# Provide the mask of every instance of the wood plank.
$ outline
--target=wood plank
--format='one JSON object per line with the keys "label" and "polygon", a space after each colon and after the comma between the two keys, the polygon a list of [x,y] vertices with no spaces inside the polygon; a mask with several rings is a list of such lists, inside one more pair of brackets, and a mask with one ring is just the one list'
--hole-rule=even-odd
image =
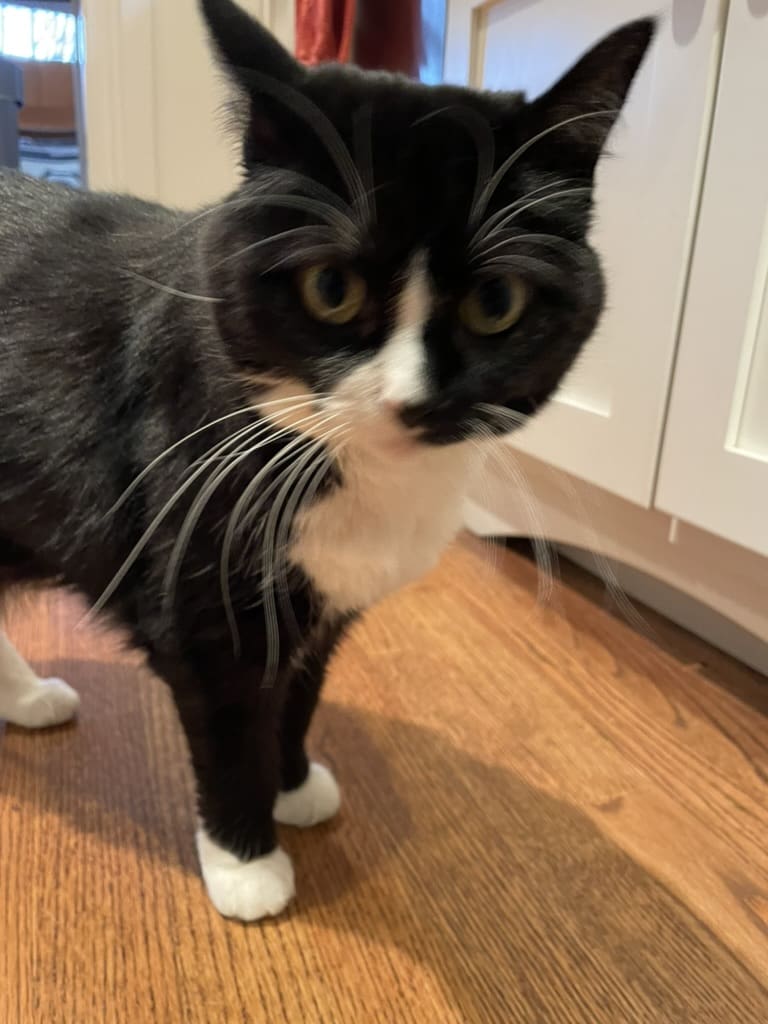
{"label": "wood plank", "polygon": [[16,611],[11,626],[16,641],[43,671],[65,675],[83,694],[82,718],[73,726],[34,736],[8,727],[0,738],[0,1020],[36,1024],[245,1021],[358,1022],[489,1022],[762,1024],[768,1017],[768,866],[766,862],[767,692],[755,675],[650,615],[650,635],[639,634],[607,612],[590,578],[567,568],[552,608],[537,608],[535,571],[527,560],[505,552],[491,570],[473,546],[456,548],[432,576],[385,603],[356,628],[336,660],[313,738],[314,752],[337,771],[346,800],[338,821],[303,833],[286,828],[284,842],[296,861],[299,897],[292,911],[279,921],[248,927],[220,919],[207,903],[194,859],[192,785],[180,733],[167,694],[107,632],[90,628],[72,632],[83,610],[71,599],[52,594]]}

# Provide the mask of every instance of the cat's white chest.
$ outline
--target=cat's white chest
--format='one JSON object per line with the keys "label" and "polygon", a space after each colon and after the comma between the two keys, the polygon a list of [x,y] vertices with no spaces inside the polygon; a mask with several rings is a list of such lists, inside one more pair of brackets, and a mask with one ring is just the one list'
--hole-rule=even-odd
{"label": "cat's white chest", "polygon": [[431,569],[442,552],[461,527],[463,502],[469,480],[470,456],[464,448],[430,449],[409,458],[393,462],[352,458],[345,464],[343,484],[300,516],[289,559],[305,573],[337,612],[362,610]]}

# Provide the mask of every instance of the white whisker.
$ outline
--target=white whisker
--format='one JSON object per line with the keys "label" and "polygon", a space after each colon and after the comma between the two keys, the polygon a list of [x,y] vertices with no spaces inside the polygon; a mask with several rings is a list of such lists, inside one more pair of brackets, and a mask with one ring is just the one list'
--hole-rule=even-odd
{"label": "white whisker", "polygon": [[501,182],[511,168],[528,149],[541,139],[555,131],[575,122],[594,117],[615,117],[620,111],[616,109],[603,109],[605,110],[592,111],[572,116],[546,128],[532,137],[515,150],[500,166],[484,188],[477,203],[470,216],[470,223],[477,223],[483,215],[491,198]]}
{"label": "white whisker", "polygon": [[525,211],[543,203],[569,196],[580,195],[584,196],[592,193],[592,187],[578,187],[550,193],[528,201],[521,205],[515,203],[510,205],[514,208],[496,224],[492,233],[481,235],[481,238],[497,237],[502,231]]}
{"label": "white whisker", "polygon": [[325,145],[327,152],[340,174],[350,194],[350,198],[364,209],[370,219],[370,208],[365,189],[358,170],[338,131],[326,114],[315,104],[301,93],[268,76],[249,69],[248,76],[260,89],[277,99],[303,120],[312,133]]}
{"label": "white whisker", "polygon": [[299,227],[293,228],[265,237],[242,248],[233,253],[229,253],[211,265],[209,269],[215,269],[229,262],[266,246],[290,239],[304,239],[308,241],[311,237],[325,233],[326,238],[329,229],[313,225],[306,225]]}
{"label": "white whisker", "polygon": [[548,182],[519,196],[487,218],[477,229],[470,243],[470,249],[475,248],[477,244],[485,239],[495,226],[509,213],[529,200],[540,195],[540,193],[560,190],[565,186],[569,186],[579,182],[583,182],[583,178],[559,178]]}
{"label": "white whisker", "polygon": [[[189,433],[168,447],[142,470],[105,514],[104,518],[108,518],[120,508],[151,471],[177,449],[187,442],[195,437],[235,416],[249,414],[257,416],[262,409],[292,402],[303,396],[289,396],[284,398],[258,403],[258,409],[252,405],[248,405],[210,421]],[[330,392],[317,392],[312,396],[318,400],[330,396]]]}
{"label": "white whisker", "polygon": [[[281,502],[276,500],[265,525],[262,560],[263,571],[262,576],[262,587],[265,622],[267,630],[267,656],[264,675],[261,686],[268,687],[275,682],[279,665],[280,641],[275,589],[275,561],[276,555],[275,544],[281,506]],[[346,427],[343,424],[326,432],[326,440]]]}
{"label": "white whisker", "polygon": [[[229,583],[231,552],[237,530],[246,526],[248,522],[254,517],[273,491],[278,487],[283,477],[283,472],[268,486],[255,504],[250,507],[244,522],[240,522],[242,515],[266,476],[282,462],[291,458],[294,450],[310,442],[303,434],[284,447],[264,465],[246,487],[230,513],[222,544],[220,563],[220,583],[225,611],[230,628],[236,658],[239,653],[239,638],[229,590]],[[312,424],[314,430],[333,419],[338,413],[333,413],[324,419]],[[292,464],[287,467],[286,472],[290,472]]]}
{"label": "white whisker", "polygon": [[184,291],[157,281],[148,277],[129,268],[121,267],[120,272],[133,278],[157,290],[177,297],[205,303],[215,304],[223,301],[220,297],[204,296]]}
{"label": "white whisker", "polygon": [[[93,605],[85,617],[84,621],[89,621],[101,611],[132,567],[151,538],[175,504],[210,464],[207,460],[188,480],[175,490],[173,494],[154,517],[99,598]],[[249,431],[255,431],[263,425],[260,423],[250,424],[215,447],[217,453],[229,446],[238,444]]]}
{"label": "white whisker", "polygon": [[495,459],[502,470],[509,474],[520,496],[528,521],[537,569],[537,600],[540,605],[548,605],[551,601],[554,592],[555,578],[559,578],[559,560],[556,550],[552,548],[544,533],[543,523],[536,507],[534,494],[521,467],[508,447],[503,449],[498,442],[491,450],[491,458]]}
{"label": "white whisker", "polygon": [[[163,580],[164,595],[163,608],[169,613],[174,601],[178,574],[192,534],[203,511],[214,493],[225,479],[240,465],[256,451],[282,437],[296,432],[299,427],[324,415],[323,411],[314,413],[260,439],[256,444],[250,445],[246,448],[232,452],[224,467],[211,475],[201,489],[187,513],[172,550]],[[274,428],[270,422],[269,428]]]}

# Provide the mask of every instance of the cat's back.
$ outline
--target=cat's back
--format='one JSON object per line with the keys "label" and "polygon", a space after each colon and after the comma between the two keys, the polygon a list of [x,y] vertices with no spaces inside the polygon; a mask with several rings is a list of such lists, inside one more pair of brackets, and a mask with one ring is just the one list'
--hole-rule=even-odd
{"label": "cat's back", "polygon": [[70,189],[27,176],[17,172],[0,168],[0,238],[11,238],[30,232],[43,231],[50,216],[65,215],[77,193]]}
{"label": "cat's back", "polygon": [[150,246],[154,235],[167,229],[179,215],[160,206],[130,197],[106,193],[83,192],[26,176],[18,172],[0,169],[0,281],[10,270],[18,270],[18,262],[33,256],[38,266],[50,260],[59,266],[61,273],[81,260],[93,261],[97,254],[102,258],[119,257],[133,245],[142,242]]}

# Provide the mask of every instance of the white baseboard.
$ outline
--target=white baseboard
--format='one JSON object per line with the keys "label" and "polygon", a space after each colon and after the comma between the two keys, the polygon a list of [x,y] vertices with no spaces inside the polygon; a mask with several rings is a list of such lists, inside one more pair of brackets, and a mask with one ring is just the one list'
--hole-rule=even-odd
{"label": "white baseboard", "polygon": [[466,525],[475,533],[486,536],[529,536],[536,533],[564,548],[589,570],[595,571],[594,553],[607,560],[626,592],[768,676],[768,559],[653,510],[644,509],[531,458],[516,453],[515,460],[531,493],[522,496],[518,482],[495,469],[491,460],[483,487],[467,506]]}

